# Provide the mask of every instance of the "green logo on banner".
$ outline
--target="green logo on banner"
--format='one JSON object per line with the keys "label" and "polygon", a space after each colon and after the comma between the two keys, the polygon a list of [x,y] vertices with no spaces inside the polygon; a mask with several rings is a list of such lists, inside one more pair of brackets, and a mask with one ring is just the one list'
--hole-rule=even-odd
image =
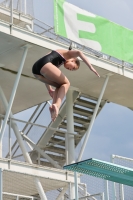
{"label": "green logo on banner", "polygon": [[133,31],[132,31],[112,22],[104,18],[95,15],[79,8],[62,0],[55,0],[54,3],[54,12],[55,26],[55,30],[56,34],[60,35],[85,46],[87,46],[94,49],[115,57],[121,60],[123,60],[127,62],[133,63],[133,53],[132,49],[133,39]]}

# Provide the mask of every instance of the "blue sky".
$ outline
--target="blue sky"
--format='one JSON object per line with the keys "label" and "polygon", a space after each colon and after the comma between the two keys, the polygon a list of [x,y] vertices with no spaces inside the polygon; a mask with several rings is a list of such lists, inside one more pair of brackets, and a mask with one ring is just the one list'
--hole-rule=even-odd
{"label": "blue sky", "polygon": [[[110,160],[111,154],[115,154],[128,157],[132,157],[133,145],[133,125],[132,121],[133,117],[133,112],[129,109],[122,106],[111,103],[107,103],[96,119],[92,130],[82,159],[87,159],[92,157],[103,160]],[[100,16],[104,17],[110,20],[123,26],[133,30],[133,14],[132,10],[133,6],[133,0],[119,0],[115,1],[109,0],[108,1],[102,0],[84,0],[80,1],[74,0],[68,0],[68,2],[88,11]],[[35,17],[41,20],[49,25],[53,26],[53,0],[33,0],[34,4],[34,11]],[[24,116],[24,112],[17,115],[20,118]]]}

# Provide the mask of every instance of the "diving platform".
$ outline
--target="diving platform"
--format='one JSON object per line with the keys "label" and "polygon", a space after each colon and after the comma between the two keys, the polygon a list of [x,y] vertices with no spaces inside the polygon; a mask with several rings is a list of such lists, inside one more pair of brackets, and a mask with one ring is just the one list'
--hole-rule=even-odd
{"label": "diving platform", "polygon": [[64,166],[63,168],[69,171],[77,172],[80,173],[93,176],[96,177],[114,182],[115,182],[126,185],[131,186],[133,187],[133,169],[122,166],[107,162],[99,160],[92,158],[86,160],[72,164]]}

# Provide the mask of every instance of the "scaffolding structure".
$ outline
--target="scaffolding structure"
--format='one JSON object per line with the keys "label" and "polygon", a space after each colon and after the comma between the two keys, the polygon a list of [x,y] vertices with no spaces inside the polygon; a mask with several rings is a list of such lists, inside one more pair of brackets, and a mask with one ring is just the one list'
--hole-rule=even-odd
{"label": "scaffolding structure", "polygon": [[[42,22],[34,17],[32,1],[18,1],[8,0],[0,2],[0,43],[1,41],[0,54],[1,58],[0,63],[0,139],[0,194],[1,200],[12,199],[30,199],[55,200],[75,199],[75,186],[74,173],[63,170],[63,165],[75,162],[75,150],[79,143],[83,141],[77,161],[81,161],[89,137],[95,120],[106,103],[111,101],[133,109],[132,104],[132,90],[131,86],[133,77],[133,70],[132,65],[103,54],[87,47],[75,43],[62,37],[56,35],[53,28]],[[79,69],[76,78],[68,72],[65,72],[71,82],[71,86],[61,107],[57,118],[54,123],[48,119],[47,114],[50,98],[43,86],[33,76],[31,72],[31,67],[36,60],[43,55],[53,49],[62,48],[68,49],[70,45],[82,50],[99,72],[102,78],[98,79],[87,71],[83,62],[81,62],[81,66],[85,70]],[[88,192],[86,184],[81,182],[82,178],[82,174],[77,175],[79,199],[108,200],[108,196],[103,194],[107,191],[103,190],[93,193]],[[14,117],[16,113],[32,108],[31,114],[29,120],[21,120]],[[6,145],[4,144],[3,139],[4,135],[7,135]],[[84,78],[82,82],[79,82],[80,78]],[[116,92],[114,95],[114,86],[115,85]],[[124,96],[129,96],[127,101]],[[29,4],[31,9],[28,12]],[[46,123],[44,124],[44,115]],[[2,155],[3,149],[6,149]]]}

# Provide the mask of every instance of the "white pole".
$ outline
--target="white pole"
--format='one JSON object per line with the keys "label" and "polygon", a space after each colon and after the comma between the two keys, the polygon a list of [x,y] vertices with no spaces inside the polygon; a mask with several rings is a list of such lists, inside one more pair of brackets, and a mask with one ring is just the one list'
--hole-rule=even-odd
{"label": "white pole", "polygon": [[[112,184],[112,192],[113,200],[117,200],[116,193],[116,186],[115,182],[111,182]],[[114,163],[114,158],[115,158],[113,154],[111,157],[111,162]]]}
{"label": "white pole", "polygon": [[67,188],[68,190],[68,185],[64,187],[56,199],[56,200],[60,200],[63,199],[64,194],[65,195]]}
{"label": "white pole", "polygon": [[31,140],[25,135],[22,133],[21,134],[26,141],[31,145],[32,145],[34,149],[38,152],[40,153],[38,154],[40,154],[50,162],[54,167],[62,169],[61,168],[61,166],[56,163],[53,159],[52,160],[50,156],[49,156],[42,150]]}
{"label": "white pole", "polygon": [[20,13],[22,13],[22,0],[19,0]]}
{"label": "white pole", "polygon": [[102,194],[102,200],[106,200],[104,198],[104,191]]}
{"label": "white pole", "polygon": [[[84,184],[84,195],[87,196],[87,186],[88,185]],[[88,198],[84,199],[87,200],[87,199]]]}
{"label": "white pole", "polygon": [[124,200],[124,188],[123,184],[120,184],[120,194],[121,200]]}
{"label": "white pole", "polygon": [[26,0],[24,0],[24,14],[26,15],[27,10],[26,9]]}
{"label": "white pole", "polygon": [[105,184],[105,200],[109,200],[109,191],[108,180],[103,180]]}
{"label": "white pole", "polygon": [[77,172],[74,172],[75,184],[75,200],[78,200],[78,185],[77,176]]}
{"label": "white pole", "polygon": [[[70,132],[74,133],[74,126],[73,111],[73,92],[74,91],[70,90],[67,92],[66,99],[66,106],[67,122],[67,131]],[[75,157],[74,153],[75,149],[75,145],[74,136],[66,133],[67,135],[67,143],[68,147],[67,145],[68,150],[67,148],[68,154],[68,164],[70,164],[75,162]],[[71,190],[70,195],[71,193],[71,199],[75,199],[75,189],[74,184],[71,184]]]}
{"label": "white pole", "polygon": [[66,161],[66,165],[68,165],[68,133],[65,133],[65,147]]}
{"label": "white pole", "polygon": [[4,132],[5,131],[8,118],[11,111],[12,106],[15,96],[16,92],[19,82],[21,74],[23,68],[27,53],[28,49],[27,45],[24,49],[22,60],[17,74],[13,89],[11,95],[8,107],[6,111],[6,113],[3,124],[2,129],[0,136],[0,143],[2,139],[3,138]]}
{"label": "white pole", "polygon": [[[2,139],[0,142],[0,158],[2,158]],[[0,118],[0,133],[2,129],[2,118]]]}
{"label": "white pole", "polygon": [[9,159],[11,159],[11,119],[9,119]]}
{"label": "white pole", "polygon": [[11,18],[10,22],[11,20],[10,32],[12,35],[12,31],[13,21],[13,0],[11,0]]}
{"label": "white pole", "polygon": [[93,126],[96,115],[100,104],[102,98],[107,85],[109,79],[109,75],[108,74],[105,81],[100,95],[96,106],[94,112],[89,126],[87,131],[86,132],[86,133],[83,144],[81,148],[80,155],[79,153],[78,161],[81,161],[82,156],[84,152],[84,150],[88,141],[88,139],[90,135],[91,130]]}
{"label": "white pole", "polygon": [[[74,126],[73,111],[73,92],[74,91],[70,90],[67,92],[66,99],[66,106],[67,122],[67,132],[71,132],[74,133]],[[75,161],[75,157],[74,153],[75,149],[74,139],[74,135],[72,135],[68,134],[68,164],[74,163]]]}
{"label": "white pole", "polygon": [[3,171],[0,167],[0,200],[3,200],[3,193],[2,195],[3,191],[3,183],[2,179],[3,181],[2,175]]}
{"label": "white pole", "polygon": [[45,194],[42,186],[38,178],[35,178],[35,183],[39,194],[41,198],[41,200],[47,200],[47,198]]}

